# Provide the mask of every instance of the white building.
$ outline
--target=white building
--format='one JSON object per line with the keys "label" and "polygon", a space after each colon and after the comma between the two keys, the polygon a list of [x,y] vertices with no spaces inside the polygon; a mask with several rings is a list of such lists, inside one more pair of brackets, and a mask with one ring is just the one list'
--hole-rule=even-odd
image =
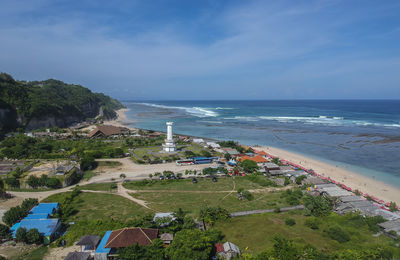
{"label": "white building", "polygon": [[163,150],[166,152],[174,152],[176,150],[176,146],[174,142],[173,137],[172,128],[173,122],[166,122],[167,128],[167,138],[165,139],[165,143],[163,145]]}

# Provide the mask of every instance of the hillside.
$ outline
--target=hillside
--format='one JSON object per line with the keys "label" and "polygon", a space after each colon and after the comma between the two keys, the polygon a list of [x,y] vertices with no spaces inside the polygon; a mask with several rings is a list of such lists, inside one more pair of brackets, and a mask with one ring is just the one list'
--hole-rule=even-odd
{"label": "hillside", "polygon": [[62,127],[66,127],[74,123],[81,122],[87,119],[94,118],[100,114],[105,119],[113,119],[116,115],[116,110],[124,107],[121,103],[101,93],[93,93],[88,89],[79,85],[67,84],[61,81],[51,79],[43,81],[32,81],[30,82],[14,80],[13,77],[5,73],[0,73],[0,132],[6,132],[19,128],[32,129],[55,126]]}

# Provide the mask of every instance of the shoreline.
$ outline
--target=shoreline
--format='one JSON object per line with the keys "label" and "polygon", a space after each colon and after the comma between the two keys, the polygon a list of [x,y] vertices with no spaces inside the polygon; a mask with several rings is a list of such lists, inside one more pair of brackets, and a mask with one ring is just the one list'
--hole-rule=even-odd
{"label": "shoreline", "polygon": [[256,150],[261,150],[278,157],[281,159],[300,165],[308,169],[312,169],[317,173],[325,177],[329,177],[334,180],[349,187],[353,190],[358,190],[371,196],[376,197],[387,202],[395,201],[398,206],[400,203],[400,189],[391,185],[385,183],[381,181],[370,178],[353,171],[351,171],[340,166],[331,164],[303,155],[278,148],[269,146],[264,146],[254,147],[252,148]]}
{"label": "shoreline", "polygon": [[[324,162],[307,156],[271,146],[252,146],[253,149],[257,150],[261,150],[285,160],[302,166],[308,169],[312,169],[317,173],[323,176],[328,177],[345,185],[354,190],[358,190],[362,192],[378,198],[387,202],[393,201],[398,205],[400,205],[400,189],[391,185],[385,183],[381,181],[365,176],[361,174],[344,168],[340,166]],[[113,120],[105,121],[105,123],[121,127],[125,127],[134,130],[140,129],[127,126],[134,122],[132,121],[128,121],[125,113],[129,111],[128,107],[123,109],[117,110],[117,118]],[[205,137],[201,137],[205,139],[210,139]]]}

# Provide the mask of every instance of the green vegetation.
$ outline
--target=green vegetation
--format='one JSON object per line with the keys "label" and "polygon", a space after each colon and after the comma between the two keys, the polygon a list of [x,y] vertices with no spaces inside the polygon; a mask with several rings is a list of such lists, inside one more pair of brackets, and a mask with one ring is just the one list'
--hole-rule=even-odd
{"label": "green vegetation", "polygon": [[285,224],[289,226],[293,226],[297,223],[296,222],[293,218],[289,218],[285,220]]}
{"label": "green vegetation", "polygon": [[[333,257],[339,254],[344,254],[345,251],[354,251],[358,254],[363,251],[368,252],[375,252],[377,245],[386,252],[392,253],[396,260],[400,255],[400,249],[393,240],[384,235],[372,236],[376,232],[371,231],[371,227],[367,224],[371,220],[360,221],[361,216],[354,213],[341,216],[333,213],[327,216],[317,218],[312,216],[305,216],[302,211],[291,211],[289,212],[258,214],[235,218],[231,218],[229,222],[219,221],[215,223],[214,228],[223,232],[225,239],[234,243],[242,249],[249,247],[248,252],[255,255],[267,251],[269,255],[275,247],[276,240],[274,240],[276,235],[291,239],[290,243],[299,251],[296,254],[304,253],[303,249],[311,245],[315,247],[313,251],[325,254],[332,258],[326,259],[343,259]],[[286,224],[287,219],[293,219],[296,224],[291,226]],[[310,224],[315,225],[319,228],[310,228]],[[369,258],[353,258],[356,259],[371,259]],[[310,257],[306,259],[314,259]]]}
{"label": "green vegetation", "polygon": [[10,228],[7,226],[3,224],[0,224],[0,240],[2,239],[6,239],[10,238],[11,234],[10,232]]}
{"label": "green vegetation", "polygon": [[240,165],[245,172],[250,173],[254,172],[259,169],[259,168],[256,162],[255,162],[251,160],[244,160],[244,161],[240,163]]}
{"label": "green vegetation", "polygon": [[62,185],[59,179],[54,177],[50,178],[46,175],[42,174],[40,178],[37,177],[33,175],[29,176],[28,181],[27,179],[27,184],[34,189],[38,188],[39,187],[46,187],[56,189],[61,187]]}
{"label": "green vegetation", "polygon": [[[39,123],[31,124],[34,119],[41,120],[45,120],[49,118],[54,118],[55,125],[63,127],[75,121],[83,121],[89,118],[93,118],[97,116],[100,110],[102,110],[104,118],[112,118],[116,116],[115,110],[123,108],[123,105],[116,100],[100,93],[93,93],[88,89],[78,85],[67,84],[57,80],[51,79],[39,82],[37,81],[28,82],[22,81],[16,81],[9,75],[4,73],[0,73],[0,108],[6,109],[5,120],[1,120],[0,129],[3,133],[7,131],[15,130],[19,127],[28,127],[44,125]],[[17,121],[18,117],[23,118],[22,122]]]}
{"label": "green vegetation", "polygon": [[98,163],[97,161],[97,166],[100,167],[118,167],[122,165],[122,163],[117,161],[99,161]]}
{"label": "green vegetation", "polygon": [[48,138],[42,139],[29,137],[21,134],[20,135],[12,136],[5,139],[1,142],[0,157],[4,157],[16,159],[50,159],[69,158],[72,156],[77,156],[78,158],[82,158],[86,156],[89,158],[119,158],[123,156],[123,151],[120,147],[123,142],[118,142],[110,143],[100,139],[96,140],[82,139],[74,140],[70,139],[62,140],[56,140],[52,138]]}
{"label": "green vegetation", "polygon": [[44,202],[59,202],[61,209],[61,216],[63,220],[67,222],[72,221],[78,221],[95,219],[98,220],[111,220],[109,219],[124,221],[131,220],[138,216],[142,216],[150,212],[148,210],[127,199],[117,195],[99,193],[79,192],[79,189],[75,189],[75,196],[72,197],[73,192],[60,193],[51,196],[45,199]]}
{"label": "green vegetation", "polygon": [[20,206],[13,207],[11,208],[4,214],[2,219],[4,223],[5,223],[9,226],[11,226],[20,220],[27,216],[27,215],[29,211],[33,206],[38,205],[38,201],[37,199],[29,198],[30,199],[25,199]]}
{"label": "green vegetation", "polygon": [[23,227],[20,227],[16,232],[16,239],[18,242],[22,242],[30,244],[41,244],[43,241],[43,236],[39,233],[38,229],[34,228],[27,231],[27,229]]}
{"label": "green vegetation", "polygon": [[48,251],[48,247],[46,246],[41,246],[29,252],[25,253],[21,255],[17,258],[15,259],[20,260],[42,260],[44,256]]}
{"label": "green vegetation", "polygon": [[160,239],[154,239],[151,245],[145,246],[140,246],[137,244],[135,244],[125,248],[118,249],[117,254],[118,254],[120,259],[155,259],[153,260],[160,259],[164,259],[164,250],[163,241]]}
{"label": "green vegetation", "polygon": [[113,191],[117,189],[117,186],[115,182],[112,182],[108,183],[93,183],[81,186],[77,186],[78,189],[81,190],[85,190],[102,191]]}
{"label": "green vegetation", "polygon": [[228,192],[188,192],[171,191],[167,192],[138,192],[130,195],[134,197],[148,202],[149,207],[159,212],[168,212],[173,211],[179,208],[191,212],[191,216],[198,216],[201,208],[209,206],[210,207],[216,207],[220,206],[229,211],[230,212],[261,209],[268,209],[276,207],[284,207],[288,206],[280,191],[274,192],[262,192],[252,193],[254,199],[250,201],[246,200],[238,200],[237,194],[234,190],[232,193]]}
{"label": "green vegetation", "polygon": [[200,219],[201,219],[206,223],[213,225],[216,221],[221,220],[223,221],[229,219],[229,212],[225,209],[219,206],[217,207],[213,207],[205,206],[207,207],[203,207],[200,211]]}

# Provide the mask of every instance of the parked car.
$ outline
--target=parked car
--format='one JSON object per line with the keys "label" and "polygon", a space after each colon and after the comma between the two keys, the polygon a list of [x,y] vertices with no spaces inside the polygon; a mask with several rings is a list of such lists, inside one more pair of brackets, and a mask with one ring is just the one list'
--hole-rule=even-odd
{"label": "parked car", "polygon": [[160,180],[164,180],[164,176],[162,175],[160,176],[159,177]]}
{"label": "parked car", "polygon": [[196,184],[198,181],[195,177],[194,179],[193,177],[192,182]]}
{"label": "parked car", "polygon": [[213,182],[217,182],[219,180],[214,176],[212,179]]}

